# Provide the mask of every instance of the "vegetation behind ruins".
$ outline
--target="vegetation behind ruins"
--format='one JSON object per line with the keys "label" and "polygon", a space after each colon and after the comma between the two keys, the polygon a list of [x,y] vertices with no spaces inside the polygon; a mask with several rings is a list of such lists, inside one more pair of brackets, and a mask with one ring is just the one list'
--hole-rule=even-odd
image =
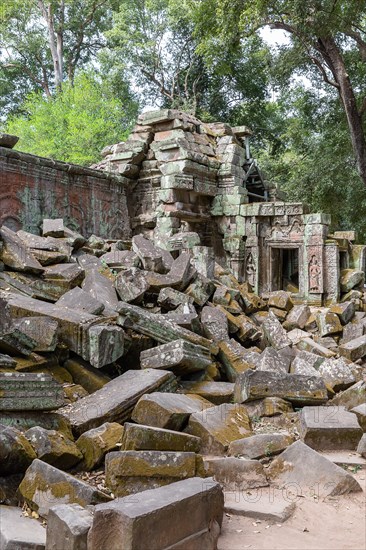
{"label": "vegetation behind ruins", "polygon": [[[0,124],[4,130],[20,136],[19,148],[32,153],[86,165],[98,160],[100,151],[105,145],[125,139],[139,110],[157,107],[173,107],[188,111],[205,121],[223,120],[233,125],[247,125],[253,129],[252,149],[268,179],[285,191],[289,199],[306,201],[312,209],[331,213],[336,228],[356,228],[361,238],[366,238],[366,147],[365,143],[366,83],[366,9],[364,3],[356,0],[341,1],[251,0],[244,2],[221,0],[9,0],[0,0]],[[276,48],[270,48],[259,31],[267,25],[285,31],[289,40]]]}

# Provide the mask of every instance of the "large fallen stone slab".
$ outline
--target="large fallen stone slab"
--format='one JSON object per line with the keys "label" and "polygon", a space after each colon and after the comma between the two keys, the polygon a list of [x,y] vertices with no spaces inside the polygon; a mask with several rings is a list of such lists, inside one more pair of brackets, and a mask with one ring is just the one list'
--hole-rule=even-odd
{"label": "large fallen stone slab", "polygon": [[287,400],[296,405],[303,405],[322,404],[326,402],[328,398],[327,389],[321,377],[296,375],[292,374],[279,374],[267,371],[265,372],[250,370],[240,375],[239,375],[236,381],[234,391],[234,402],[240,403],[268,397],[278,397]]}
{"label": "large fallen stone slab", "polygon": [[154,246],[153,242],[145,238],[141,235],[135,235],[132,239],[132,249],[137,255],[140,259],[145,270],[160,273],[166,273],[165,267],[163,261],[162,252],[159,248]]}
{"label": "large fallen stone slab", "polygon": [[322,311],[317,314],[316,319],[317,324],[320,337],[328,336],[334,334],[338,334],[342,332],[342,326],[338,316],[330,311]]}
{"label": "large fallen stone slab", "polygon": [[87,536],[92,524],[93,516],[91,510],[86,509],[78,504],[61,504],[50,508],[47,520],[47,533],[46,550],[87,550]]}
{"label": "large fallen stone slab", "polygon": [[96,300],[105,305],[104,315],[113,315],[118,305],[118,297],[112,280],[104,276],[96,269],[92,269],[88,271],[82,284],[82,289],[89,294]]}
{"label": "large fallen stone slab", "polygon": [[65,402],[64,397],[63,388],[51,375],[42,373],[38,374],[13,372],[0,373],[0,411],[49,410],[57,409],[63,406]]}
{"label": "large fallen stone slab", "polygon": [[366,432],[366,400],[365,402],[353,408],[349,411],[355,414],[356,414],[358,422],[363,432]]}
{"label": "large fallen stone slab", "polygon": [[356,380],[352,367],[342,356],[337,359],[327,359],[318,367],[318,372],[323,379],[327,386],[331,388],[335,392],[343,390],[354,384]]}
{"label": "large fallen stone slab", "polygon": [[70,424],[66,418],[60,414],[55,412],[41,411],[14,411],[4,412],[0,411],[0,424],[9,427],[14,427],[22,431],[26,431],[31,428],[38,426],[48,429],[53,429],[64,434],[67,437],[72,438],[72,433]]}
{"label": "large fallen stone slab", "polygon": [[163,369],[171,371],[177,376],[184,376],[196,371],[205,370],[212,362],[211,355],[207,348],[193,344],[182,339],[179,339],[142,352],[140,353],[140,363],[142,368],[148,368]]}
{"label": "large fallen stone slab", "polygon": [[355,450],[361,437],[363,432],[357,421],[357,416],[353,413],[346,411],[343,407],[331,406],[321,407],[305,407],[301,410],[300,417],[300,438],[310,447],[317,450],[337,450],[342,449]]}
{"label": "large fallen stone slab", "polygon": [[268,485],[264,468],[260,461],[256,460],[243,459],[234,457],[203,457],[203,467],[205,475],[212,477],[221,484],[224,490],[239,491],[243,491],[266,486]]}
{"label": "large fallen stone slab", "polygon": [[138,451],[143,450],[165,451],[188,452],[198,452],[200,448],[200,438],[188,434],[170,430],[125,422],[123,429],[123,433],[121,450],[134,450]]}
{"label": "large fallen stone slab", "polygon": [[227,317],[224,312],[218,309],[211,306],[206,306],[202,308],[201,317],[201,321],[203,328],[205,336],[209,339],[219,342],[223,340],[227,340],[229,338],[228,329],[228,321]]}
{"label": "large fallen stone slab", "polygon": [[166,371],[150,369],[136,371],[131,370],[110,381],[99,390],[75,403],[62,412],[69,420],[73,430],[76,435],[80,435],[86,431],[97,427],[106,422],[118,422],[122,423],[130,418],[133,409],[140,397],[145,394],[158,390],[163,391],[175,390],[176,380],[173,374]]}
{"label": "large fallen stone slab", "polygon": [[329,403],[331,405],[340,406],[344,406],[348,410],[353,408],[366,402],[366,381],[362,380],[351,386],[345,390],[336,394]]}
{"label": "large fallen stone slab", "polygon": [[24,472],[36,457],[37,456],[33,448],[22,432],[13,427],[4,426],[0,424],[0,475],[9,475]]}
{"label": "large fallen stone slab", "polygon": [[58,504],[62,504],[77,503],[84,507],[91,504],[96,504],[110,501],[112,498],[79,479],[52,466],[36,458],[27,470],[18,490],[20,496],[29,506],[43,517],[47,517],[50,508]]}
{"label": "large fallen stone slab", "polygon": [[42,235],[45,237],[53,237],[57,238],[64,237],[64,225],[62,217],[57,219],[44,219],[43,222],[42,231]]}
{"label": "large fallen stone slab", "polygon": [[44,550],[46,543],[46,530],[42,524],[35,519],[23,516],[22,508],[0,505],[0,546],[1,550]]}
{"label": "large fallen stone slab", "polygon": [[[196,478],[179,481],[161,488],[145,491],[137,497],[129,497],[119,498],[107,505],[99,505],[95,508],[94,521],[88,536],[88,550],[100,550],[104,547],[110,550],[131,550],[149,548],[156,550],[195,549],[216,550],[223,517],[223,494],[220,485],[212,480]],[[172,517],[180,519],[172,522]]]}
{"label": "large fallen stone slab", "polygon": [[263,323],[262,326],[264,337],[268,345],[273,347],[274,349],[279,350],[287,346],[291,346],[291,342],[287,336],[286,332],[279,321],[273,313],[269,311],[269,314]]}
{"label": "large fallen stone slab", "polygon": [[123,325],[126,318],[133,322],[131,329],[146,335],[161,343],[167,343],[179,339],[183,339],[193,344],[199,345],[209,349],[211,353],[215,354],[218,350],[217,345],[211,341],[188,330],[181,327],[159,315],[151,313],[137,306],[121,302],[120,301],[117,310],[119,314],[119,318],[117,322]]}
{"label": "large fallen stone slab", "polygon": [[2,246],[0,249],[0,258],[4,263],[7,266],[17,271],[33,273],[34,274],[41,274],[45,271],[42,266],[29,250],[17,234],[5,226],[0,227],[0,242],[2,242]]}
{"label": "large fallen stone slab", "polygon": [[230,443],[237,439],[252,435],[251,423],[246,411],[245,407],[237,404],[226,404],[226,403],[193,414],[190,416],[186,432],[201,438],[201,445],[200,450],[202,454],[217,455],[221,455],[225,454]]}
{"label": "large fallen stone slab", "polygon": [[282,373],[287,374],[289,370],[290,363],[287,357],[283,357],[277,350],[271,347],[267,347],[260,356],[260,359],[257,366],[257,370],[262,371],[271,371],[277,373]]}
{"label": "large fallen stone slab", "polygon": [[212,407],[212,403],[202,398],[192,395],[183,395],[167,393],[155,392],[148,395],[143,395],[139,400],[133,411],[131,418],[135,423],[173,430],[180,430],[185,427],[191,414],[205,410]]}
{"label": "large fallen stone slab", "polygon": [[293,438],[289,434],[273,433],[268,434],[258,434],[241,439],[236,440],[229,444],[228,455],[233,456],[239,456],[251,459],[259,459],[267,457],[271,457],[280,453],[286,449],[293,442]]}
{"label": "large fallen stone slab", "polygon": [[97,368],[116,361],[123,353],[124,332],[119,326],[104,326],[108,322],[108,318],[97,317],[88,313],[76,311],[69,308],[48,303],[28,297],[8,293],[6,299],[11,316],[15,318],[27,316],[46,316],[56,320],[59,325],[59,340],[70,349]]}
{"label": "large fallen stone slab", "polygon": [[357,338],[344,343],[339,346],[339,354],[343,356],[351,361],[355,361],[365,356],[366,354],[366,334]]}
{"label": "large fallen stone slab", "polygon": [[105,455],[112,450],[118,450],[121,445],[124,428],[119,424],[115,422],[106,422],[100,426],[83,433],[76,442],[76,445],[83,455],[83,459],[79,469],[89,471],[98,467],[102,462]]}
{"label": "large fallen stone slab", "polygon": [[196,454],[191,452],[155,451],[130,451],[121,451],[111,452],[106,455],[105,463],[106,485],[112,492],[115,497],[122,497],[131,494],[139,493],[144,490],[151,489],[166,485],[178,480],[196,476]]}
{"label": "large fallen stone slab", "polygon": [[282,491],[277,495],[273,496],[273,488],[266,490],[262,489],[260,493],[260,498],[253,499],[242,492],[229,492],[225,493],[225,513],[230,515],[248,517],[256,520],[268,522],[282,523],[292,516],[296,508],[296,504],[283,496]]}
{"label": "large fallen stone slab", "polygon": [[295,329],[303,329],[305,326],[311,314],[309,306],[305,305],[295,305],[288,314],[285,321],[284,320],[283,327],[288,331]]}
{"label": "large fallen stone slab", "polygon": [[143,298],[145,293],[149,288],[149,284],[146,279],[146,273],[137,268],[129,268],[131,269],[124,270],[117,275],[115,282],[115,287],[119,297],[124,302],[132,302],[139,303]]}
{"label": "large fallen stone slab", "polygon": [[219,342],[219,350],[218,357],[224,369],[227,380],[232,383],[235,382],[239,374],[245,372],[249,369],[253,368],[253,366],[248,359],[248,350],[235,340],[233,338]]}
{"label": "large fallen stone slab", "polygon": [[296,346],[300,350],[306,351],[327,358],[335,357],[337,353],[316,342],[312,338],[308,338],[302,338]]}
{"label": "large fallen stone slab", "polygon": [[363,491],[361,487],[352,475],[341,468],[337,466],[301,441],[296,441],[282,453],[274,459],[267,471],[267,475],[272,483],[279,487],[297,494],[297,496],[306,495],[322,498]]}
{"label": "large fallen stone slab", "polygon": [[234,384],[229,382],[211,381],[200,381],[196,382],[192,381],[182,381],[181,383],[184,393],[195,394],[200,396],[214,404],[219,405],[223,403],[231,403],[233,399],[234,389]]}
{"label": "large fallen stone slab", "polygon": [[101,301],[97,300],[89,293],[79,287],[75,287],[64,294],[55,304],[72,309],[79,310],[95,315],[101,314],[105,310],[105,306]]}

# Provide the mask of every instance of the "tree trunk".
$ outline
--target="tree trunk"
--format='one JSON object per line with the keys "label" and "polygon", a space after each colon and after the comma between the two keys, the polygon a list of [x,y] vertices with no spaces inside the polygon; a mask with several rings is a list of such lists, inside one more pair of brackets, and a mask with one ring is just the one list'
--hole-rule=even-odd
{"label": "tree trunk", "polygon": [[335,41],[332,37],[322,37],[318,39],[318,51],[320,52],[333,75],[334,79],[338,85],[338,90],[344,109],[346,116],[351,138],[353,150],[355,155],[358,171],[363,182],[366,186],[366,141],[365,132],[363,127],[362,114],[358,110],[356,98],[348,75],[345,66],[344,60],[339,50]]}
{"label": "tree trunk", "polygon": [[62,63],[60,64],[60,60],[58,48],[61,45],[57,43],[56,39],[56,35],[54,25],[54,20],[51,3],[49,4],[47,9],[43,1],[44,0],[38,0],[38,4],[45,20],[47,25],[48,31],[48,38],[54,69],[55,85],[57,89],[61,90],[63,77],[62,72]]}

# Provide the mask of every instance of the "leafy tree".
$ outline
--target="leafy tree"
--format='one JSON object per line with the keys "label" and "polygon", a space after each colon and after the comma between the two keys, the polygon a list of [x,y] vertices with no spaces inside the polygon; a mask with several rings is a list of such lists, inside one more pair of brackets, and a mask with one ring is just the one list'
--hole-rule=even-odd
{"label": "leafy tree", "polygon": [[[82,67],[95,58],[96,54],[105,44],[102,32],[110,26],[112,0],[6,0],[1,0],[0,15],[0,91],[6,94],[5,106],[8,111],[15,109],[28,91],[41,90],[49,97],[58,89],[62,89],[62,83],[67,78],[72,84],[77,69]],[[13,84],[9,90],[9,82]]]}
{"label": "leafy tree", "polygon": [[73,87],[70,82],[64,84],[62,92],[55,93],[52,98],[45,98],[42,93],[32,92],[24,103],[23,108],[25,114],[14,116],[10,119],[6,128],[8,132],[20,136],[19,149],[34,154],[83,165],[89,165],[99,159],[102,148],[111,143],[115,143],[126,138],[137,114],[137,104],[127,93],[124,101],[116,97],[112,86],[108,85],[107,81],[97,78],[93,72],[87,72],[76,75]]}
{"label": "leafy tree", "polygon": [[[198,2],[193,2],[198,30],[201,41],[200,51],[208,55],[212,48],[227,47],[228,42],[232,49],[236,48],[244,37],[254,33],[258,28],[268,25],[274,29],[281,29],[287,32],[291,38],[290,47],[295,54],[293,58],[298,63],[292,68],[298,67],[300,54],[302,68],[307,62],[307,68],[315,67],[327,85],[336,91],[340,100],[345,117],[359,175],[366,186],[366,139],[365,135],[366,91],[366,4],[357,0],[251,0],[202,0]],[[309,72],[310,77],[315,73]]]}

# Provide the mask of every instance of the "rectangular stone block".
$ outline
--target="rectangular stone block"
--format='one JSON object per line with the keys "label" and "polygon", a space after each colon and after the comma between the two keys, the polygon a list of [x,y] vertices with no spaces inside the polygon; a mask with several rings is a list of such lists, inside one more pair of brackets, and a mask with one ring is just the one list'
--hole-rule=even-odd
{"label": "rectangular stone block", "polygon": [[145,450],[191,452],[198,452],[200,447],[200,438],[187,434],[175,431],[149,426],[134,424],[126,422],[124,426],[122,441],[122,450]]}
{"label": "rectangular stone block", "polygon": [[13,373],[0,373],[0,411],[46,410],[52,410],[60,408],[64,405],[64,395],[62,386],[51,376],[47,374],[41,374],[21,373],[15,372]]}
{"label": "rectangular stone block", "polygon": [[36,519],[25,517],[21,508],[9,506],[0,505],[0,546],[1,550],[44,550],[46,542],[46,530]]}
{"label": "rectangular stone block", "polygon": [[[203,480],[197,477],[176,482],[161,488],[145,491],[133,497],[118,498],[114,502],[107,505],[96,506],[93,524],[88,536],[88,550],[100,550],[104,547],[110,550],[133,550],[147,548],[158,550],[171,550],[196,549],[215,550],[223,518],[223,494],[220,485],[211,479]],[[171,519],[177,517],[177,522]]]}
{"label": "rectangular stone block", "polygon": [[191,343],[184,340],[180,339],[168,343],[145,351],[141,352],[140,357],[141,368],[152,368],[163,369],[171,371],[177,376],[183,376],[193,372],[203,370],[212,363],[211,355],[206,348]]}
{"label": "rectangular stone block", "polygon": [[366,334],[339,346],[339,353],[343,356],[351,361],[355,361],[361,358],[366,355]]}

